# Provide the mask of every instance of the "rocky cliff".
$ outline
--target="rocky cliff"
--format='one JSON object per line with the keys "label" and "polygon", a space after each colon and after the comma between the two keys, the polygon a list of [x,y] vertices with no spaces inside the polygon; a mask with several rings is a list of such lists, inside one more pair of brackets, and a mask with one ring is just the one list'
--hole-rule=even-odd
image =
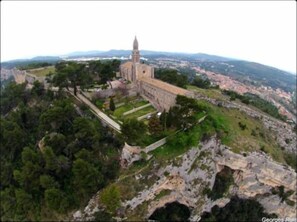
{"label": "rocky cliff", "polygon": [[[191,220],[199,220],[202,212],[209,211],[215,205],[222,207],[227,204],[232,196],[236,195],[242,198],[253,198],[262,204],[267,213],[275,213],[281,218],[290,217],[292,218],[296,216],[296,173],[289,167],[276,163],[264,153],[260,153],[254,152],[243,155],[234,153],[227,147],[222,144],[213,137],[209,141],[191,149],[182,155],[177,157],[173,160],[169,160],[164,164],[151,159],[153,167],[148,177],[152,177],[156,178],[152,184],[144,186],[134,197],[123,200],[121,204],[124,210],[124,214],[129,220],[129,216],[137,213],[140,219],[148,219],[151,214],[158,208],[165,206],[165,204],[173,202],[178,202],[187,206],[191,209]],[[206,196],[203,191],[208,187],[212,189],[217,173],[227,166],[232,169],[234,181],[228,192],[225,193],[223,198],[213,201]],[[77,220],[91,219],[93,211],[99,210],[98,205],[98,198],[94,198],[83,212],[77,212],[75,216],[80,215]],[[291,195],[287,198],[292,202],[290,206],[276,194],[272,194],[272,188],[275,188],[283,186],[285,191],[291,191]],[[147,177],[140,173],[133,178],[135,186]],[[142,211],[138,211],[141,207]]]}

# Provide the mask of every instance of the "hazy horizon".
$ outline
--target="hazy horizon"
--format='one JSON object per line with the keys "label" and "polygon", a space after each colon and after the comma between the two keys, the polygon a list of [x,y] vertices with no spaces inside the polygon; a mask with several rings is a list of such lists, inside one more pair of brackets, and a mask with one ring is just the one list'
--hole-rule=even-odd
{"label": "hazy horizon", "polygon": [[297,6],[292,2],[211,2],[175,2],[139,2],[117,1],[107,2],[102,1],[96,2],[15,2],[1,1],[1,61],[30,58],[38,56],[60,56],[74,52],[87,51],[131,50],[134,36],[137,35],[140,50],[186,53],[200,53],[255,62],[270,66],[296,74],[296,11],[293,6]]}

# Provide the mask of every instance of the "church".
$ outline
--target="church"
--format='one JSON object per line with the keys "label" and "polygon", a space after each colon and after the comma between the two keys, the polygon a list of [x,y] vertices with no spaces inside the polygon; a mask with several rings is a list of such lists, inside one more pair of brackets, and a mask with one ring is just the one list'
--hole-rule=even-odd
{"label": "church", "polygon": [[136,36],[133,43],[132,57],[131,61],[126,62],[120,66],[120,76],[125,79],[131,82],[136,88],[138,93],[147,100],[159,111],[168,111],[171,107],[175,105],[175,99],[177,95],[181,95],[191,97],[193,97],[193,93],[187,90],[170,84],[154,78],[154,67],[140,62],[140,53],[138,49],[138,42]]}

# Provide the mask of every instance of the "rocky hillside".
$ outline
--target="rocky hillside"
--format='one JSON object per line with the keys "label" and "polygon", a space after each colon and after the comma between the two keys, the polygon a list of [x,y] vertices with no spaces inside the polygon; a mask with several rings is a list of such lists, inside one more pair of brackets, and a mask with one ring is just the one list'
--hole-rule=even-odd
{"label": "rocky hillside", "polygon": [[[215,136],[199,142],[196,146],[191,147],[176,155],[163,152],[167,148],[161,147],[146,154],[137,148],[126,145],[122,151],[122,161],[127,168],[122,168],[120,177],[109,186],[118,191],[119,195],[119,203],[112,215],[114,219],[123,220],[133,220],[137,221],[150,219],[158,209],[165,209],[170,203],[179,203],[188,208],[190,212],[189,220],[199,221],[206,212],[211,212],[214,207],[224,208],[236,197],[246,200],[253,200],[262,206],[265,213],[282,218],[294,218],[296,214],[296,172],[281,158],[275,155],[286,153],[294,154],[296,150],[296,136],[292,126],[268,116],[249,107],[222,99],[217,99],[206,97],[200,94],[196,94],[197,99],[212,104],[214,111],[211,115],[216,115],[220,112],[235,122],[234,127],[232,123],[227,129],[237,133],[233,135],[233,141],[223,142]],[[73,214],[71,219],[79,221],[98,219],[108,207],[103,201],[104,191],[100,190],[89,202],[85,208],[77,211]],[[261,138],[250,135],[253,127],[259,127],[259,134],[263,134],[263,140],[272,150],[256,148]],[[236,122],[240,120],[245,122],[249,129],[241,131]],[[230,113],[235,116],[229,117]],[[246,148],[244,142],[248,144]]]}
{"label": "rocky hillside", "polygon": [[[296,175],[293,169],[276,163],[268,156],[264,153],[255,152],[247,154],[235,154],[227,147],[223,145],[216,138],[212,138],[205,143],[201,143],[198,147],[194,147],[184,154],[164,163],[160,163],[154,158],[148,162],[149,171],[143,170],[130,176],[129,181],[137,187],[142,184],[147,184],[139,189],[135,196],[123,198],[121,203],[122,211],[122,217],[131,220],[141,220],[148,219],[155,210],[164,206],[169,203],[177,202],[187,206],[191,211],[191,215],[190,220],[199,220],[202,213],[209,210],[214,206],[224,207],[230,200],[230,198],[236,195],[242,198],[252,198],[258,201],[268,213],[274,213],[281,218],[289,217],[293,218],[296,214]],[[215,200],[208,198],[204,191],[213,187],[218,173],[226,167],[232,169],[234,182],[224,194],[222,198]],[[100,209],[102,205],[98,199],[100,193],[91,200],[88,205],[83,211],[79,211],[74,214],[74,219],[79,220],[93,219],[92,214]],[[291,194],[286,201],[282,201],[281,197],[272,191],[280,187],[284,187],[284,191]],[[115,183],[118,187],[126,186],[127,179],[116,181]],[[156,178],[152,183],[146,183],[149,178]]]}

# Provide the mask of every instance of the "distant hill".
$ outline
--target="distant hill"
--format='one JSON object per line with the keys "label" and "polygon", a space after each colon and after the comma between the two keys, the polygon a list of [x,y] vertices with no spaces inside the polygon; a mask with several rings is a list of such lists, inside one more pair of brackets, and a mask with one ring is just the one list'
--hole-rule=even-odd
{"label": "distant hill", "polygon": [[56,56],[39,56],[29,59],[21,59],[13,60],[1,63],[1,68],[11,69],[15,67],[23,67],[33,63],[45,63],[45,62],[50,64],[54,64],[59,61],[61,61],[61,58]]}
{"label": "distant hill", "polygon": [[[280,88],[288,92],[296,91],[296,75],[268,66],[253,62],[244,61],[240,60],[202,53],[193,53],[171,52],[140,50],[141,55],[147,58],[153,59],[157,59],[161,57],[166,57],[170,58],[187,60],[194,64],[199,66],[204,69],[211,71],[220,73],[229,76],[242,82],[257,85],[263,84],[275,88]],[[40,56],[29,59],[12,60],[12,61],[0,63],[3,68],[10,68],[23,66],[31,63],[44,62],[52,63],[53,64],[65,58],[75,58],[110,57],[129,57],[131,54],[131,50],[119,50],[113,49],[108,51],[101,51],[97,50],[87,51],[78,51],[67,54],[60,57],[56,56]]]}
{"label": "distant hill", "polygon": [[[235,60],[229,58],[201,53],[197,53],[193,54],[190,53],[172,52],[154,51],[146,50],[140,50],[140,55],[155,58],[164,56],[171,57],[181,57],[191,59],[196,59],[206,61],[228,61]],[[111,49],[113,50],[105,51],[94,51],[76,52],[70,53],[66,55],[65,56],[69,58],[90,57],[94,57],[98,56],[99,57],[116,56],[120,57],[123,56],[127,57],[131,55],[131,50],[121,50]]]}
{"label": "distant hill", "polygon": [[71,57],[69,58],[76,57],[87,56],[91,56],[98,55],[104,52],[104,51],[93,50],[91,51],[80,51],[72,52],[63,56],[64,57]]}
{"label": "distant hill", "polygon": [[34,57],[29,60],[33,61],[56,61],[62,59],[58,56],[36,56],[38,57]]}

